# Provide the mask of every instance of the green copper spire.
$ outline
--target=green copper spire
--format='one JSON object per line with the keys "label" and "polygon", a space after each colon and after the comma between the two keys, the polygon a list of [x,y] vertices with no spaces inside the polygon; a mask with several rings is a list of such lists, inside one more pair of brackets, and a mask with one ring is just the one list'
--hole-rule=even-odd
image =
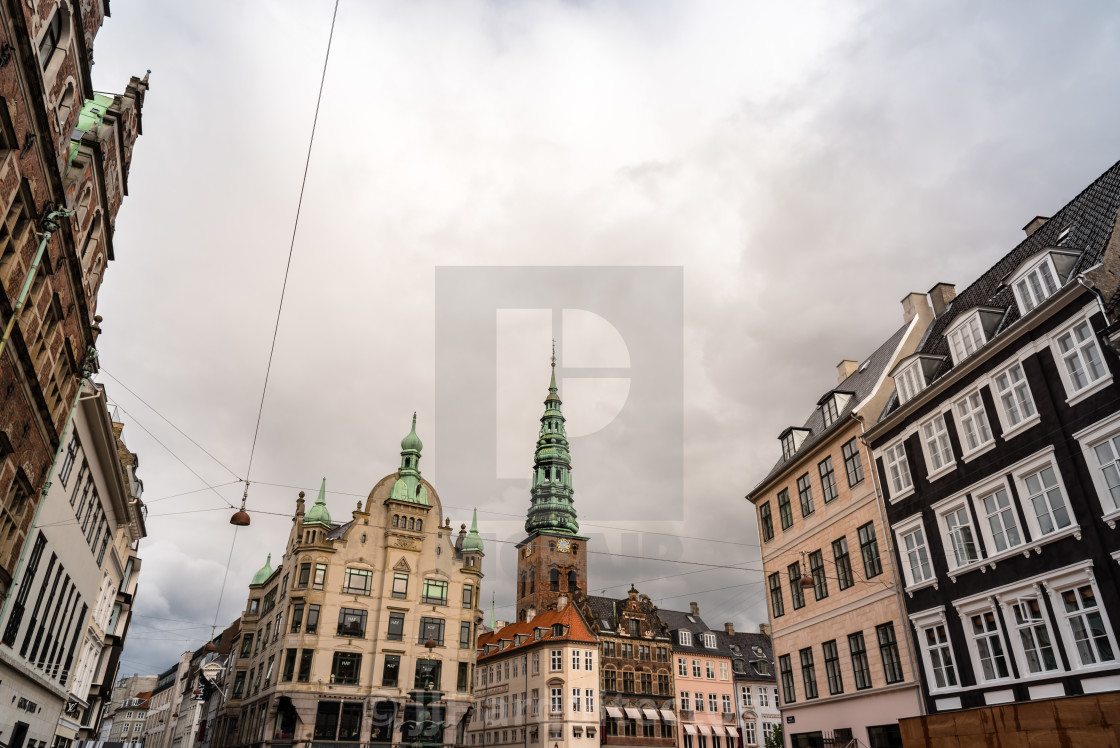
{"label": "green copper spire", "polygon": [[331,526],[331,518],[326,506],[325,497],[325,476],[322,481],[320,490],[317,498],[312,508],[305,513],[303,521],[304,526],[312,524],[319,524],[329,529]]}
{"label": "green copper spire", "polygon": [[475,509],[473,515],[471,527],[466,537],[463,542],[461,550],[464,552],[483,552],[483,543],[478,532],[477,525],[477,509]]}
{"label": "green copper spire", "polygon": [[544,402],[545,408],[541,421],[541,428],[535,451],[534,468],[531,486],[531,504],[525,526],[526,532],[531,533],[564,536],[576,536],[579,530],[574,507],[570,456],[561,407],[562,402],[557,393],[554,350],[549,393]]}
{"label": "green copper spire", "polygon": [[268,554],[266,564],[256,572],[252,579],[251,584],[255,585],[264,583],[272,575],[274,570],[271,566],[271,554]]}
{"label": "green copper spire", "polygon": [[419,462],[423,445],[416,433],[416,415],[414,411],[411,432],[401,441],[401,466],[398,473],[398,478],[391,490],[390,498],[394,500],[429,505],[427,488],[423,486],[420,479]]}

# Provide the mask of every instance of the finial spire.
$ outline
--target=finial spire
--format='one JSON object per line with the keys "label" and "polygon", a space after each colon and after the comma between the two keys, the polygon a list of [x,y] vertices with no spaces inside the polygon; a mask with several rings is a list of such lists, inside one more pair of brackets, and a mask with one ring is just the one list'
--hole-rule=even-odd
{"label": "finial spire", "polygon": [[552,340],[552,349],[551,364],[554,369],[556,365],[556,341],[554,337]]}

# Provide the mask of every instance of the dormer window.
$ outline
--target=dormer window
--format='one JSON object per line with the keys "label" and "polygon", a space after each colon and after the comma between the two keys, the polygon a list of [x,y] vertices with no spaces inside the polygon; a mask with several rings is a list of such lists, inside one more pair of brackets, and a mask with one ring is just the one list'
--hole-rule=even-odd
{"label": "dormer window", "polygon": [[958,316],[947,329],[946,334],[954,364],[955,365],[966,359],[993,337],[1004,315],[1003,310],[991,308],[977,308]]}
{"label": "dormer window", "polygon": [[924,388],[925,382],[919,362],[916,360],[897,373],[894,378],[895,380],[900,402],[904,403],[910,400]]}
{"label": "dormer window", "polygon": [[684,630],[680,630],[678,633],[678,641],[681,646],[692,646],[692,636],[690,631]]}
{"label": "dormer window", "polygon": [[809,435],[811,433],[809,429],[793,427],[789,427],[779,437],[782,447],[782,452],[783,460],[788,460],[795,454],[797,450]]}
{"label": "dormer window", "polygon": [[1080,253],[1051,247],[1026,259],[1012,274],[1004,278],[1003,283],[1012,287],[1021,313],[1025,315],[1041,304],[1056,292],[1068,279]]}
{"label": "dormer window", "polygon": [[852,397],[852,393],[832,391],[826,394],[817,404],[821,409],[825,429],[829,427],[839,418],[840,411],[842,412]]}
{"label": "dormer window", "polygon": [[701,641],[706,648],[715,648],[716,644],[716,639],[715,634],[711,633],[704,633],[700,635]]}

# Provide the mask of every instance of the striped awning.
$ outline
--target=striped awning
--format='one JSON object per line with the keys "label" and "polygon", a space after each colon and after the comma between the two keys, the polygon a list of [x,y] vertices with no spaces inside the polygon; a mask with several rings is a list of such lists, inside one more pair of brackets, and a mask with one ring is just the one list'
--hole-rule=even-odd
{"label": "striped awning", "polygon": [[646,719],[650,721],[659,721],[660,717],[656,709],[647,708],[643,708],[642,711]]}
{"label": "striped awning", "polygon": [[739,737],[739,734],[737,728],[733,726],[728,726],[724,729],[726,729],[728,733],[731,737]]}
{"label": "striped awning", "polygon": [[711,727],[714,734],[718,736],[722,736],[725,735],[723,725],[713,724]]}
{"label": "striped awning", "polygon": [[711,727],[705,724],[701,724],[697,726],[701,734],[709,737],[712,733]]}
{"label": "striped awning", "polygon": [[631,719],[637,720],[641,720],[643,716],[640,710],[636,708],[630,707],[625,707],[624,709],[627,717]]}
{"label": "striped awning", "polygon": [[661,709],[660,712],[662,719],[666,722],[676,722],[676,718],[674,713],[668,709]]}
{"label": "striped awning", "polygon": [[684,724],[683,727],[686,733],[690,735],[697,735],[697,730],[695,725],[688,724]]}
{"label": "striped awning", "polygon": [[606,709],[608,716],[614,719],[622,719],[623,717],[622,711],[618,708],[613,706],[607,706]]}

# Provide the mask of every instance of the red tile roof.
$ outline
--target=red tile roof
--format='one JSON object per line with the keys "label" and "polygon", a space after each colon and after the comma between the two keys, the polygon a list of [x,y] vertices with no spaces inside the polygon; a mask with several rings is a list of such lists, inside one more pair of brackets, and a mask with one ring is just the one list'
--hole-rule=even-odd
{"label": "red tile roof", "polygon": [[[568,641],[594,643],[598,642],[575,606],[569,603],[561,611],[549,611],[539,614],[530,621],[510,624],[495,632],[488,632],[479,637],[478,646],[480,652],[478,661],[508,653],[514,650],[521,650],[545,641]],[[510,641],[506,649],[498,649],[487,655],[485,651],[486,645],[499,645],[502,639]],[[559,636],[553,635],[552,628],[556,623],[564,624],[566,634]],[[536,628],[546,629],[539,640],[534,639],[533,635]],[[525,636],[525,640],[519,645],[514,643],[518,634]]]}

